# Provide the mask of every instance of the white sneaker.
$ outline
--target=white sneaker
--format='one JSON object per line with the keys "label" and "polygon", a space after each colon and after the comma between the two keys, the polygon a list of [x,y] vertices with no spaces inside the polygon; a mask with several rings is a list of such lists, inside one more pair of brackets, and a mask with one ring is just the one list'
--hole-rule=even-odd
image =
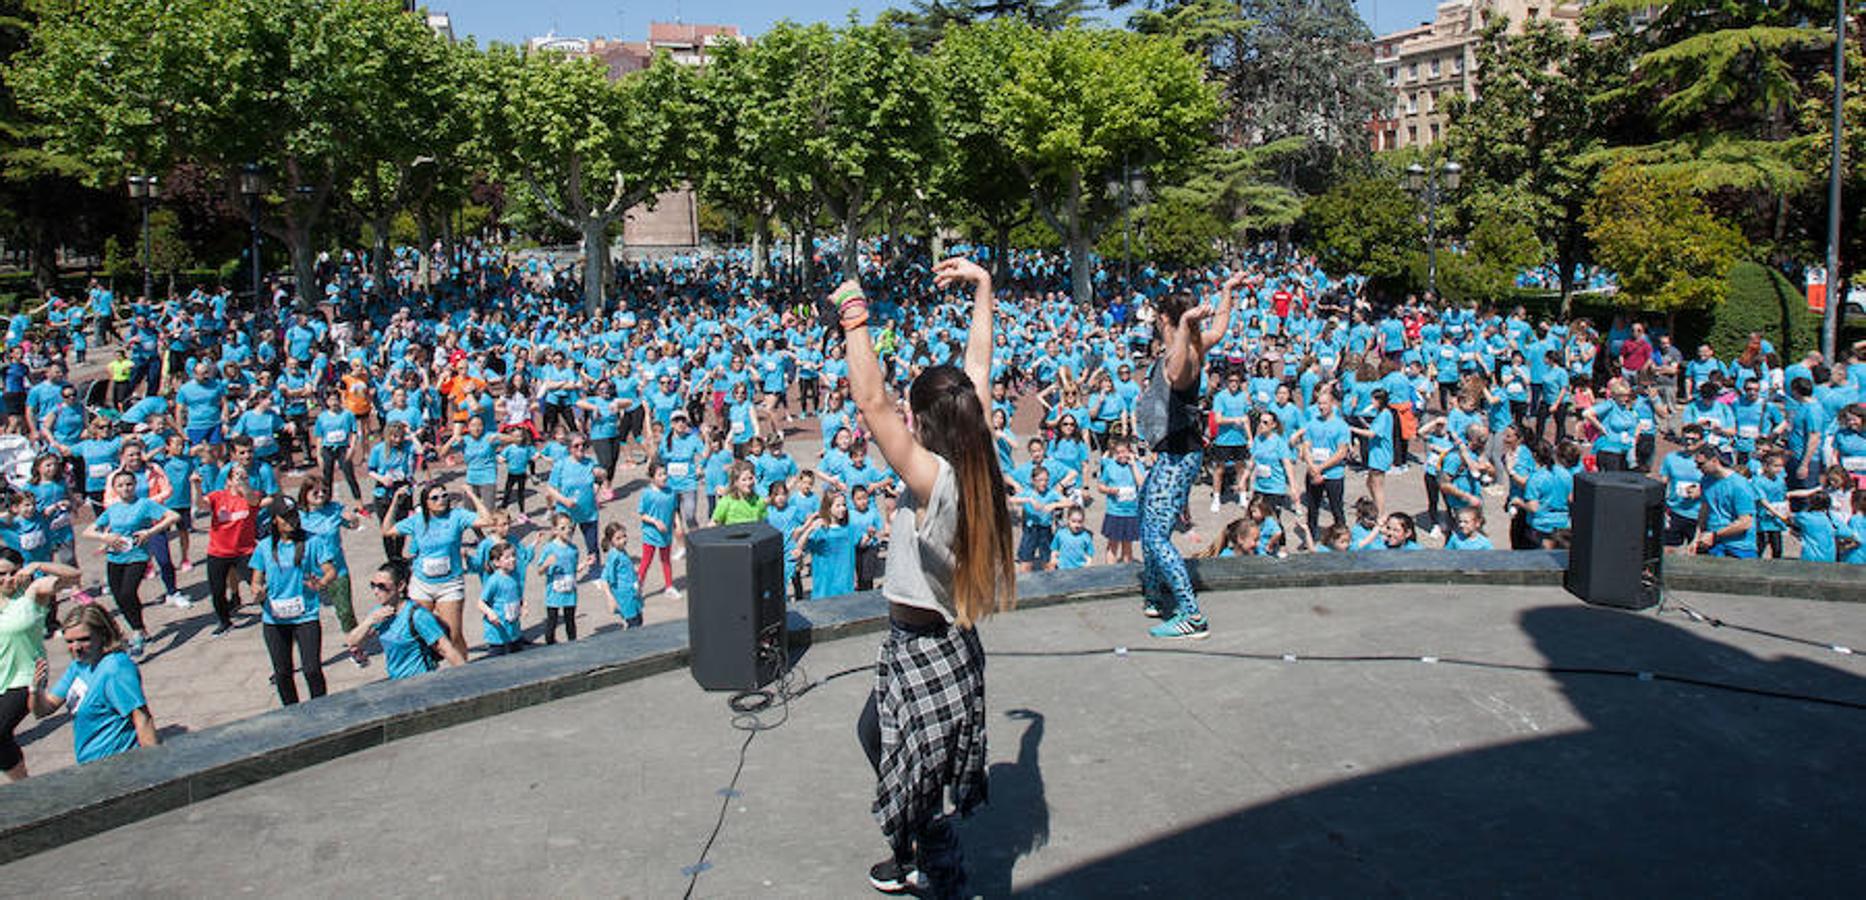
{"label": "white sneaker", "polygon": [[194,603],[185,593],[177,591],[167,595],[167,601],[169,605],[178,609],[189,609]]}
{"label": "white sneaker", "polygon": [[1220,512],[1222,507],[1222,502],[1220,496],[1215,492],[1212,499],[1210,508],[1211,512],[1216,513]]}
{"label": "white sneaker", "polygon": [[669,599],[678,600],[683,596],[679,590],[669,585],[664,591],[664,593]]}
{"label": "white sneaker", "polygon": [[672,554],[672,560],[680,560],[684,558],[685,552],[684,543],[675,547]]}

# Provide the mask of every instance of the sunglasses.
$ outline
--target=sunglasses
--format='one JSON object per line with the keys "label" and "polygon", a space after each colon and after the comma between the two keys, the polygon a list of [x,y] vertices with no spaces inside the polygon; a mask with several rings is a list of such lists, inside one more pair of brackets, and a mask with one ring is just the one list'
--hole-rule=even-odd
{"label": "sunglasses", "polygon": [[74,636],[66,636],[65,641],[67,645],[76,645],[89,643],[93,637],[88,634],[83,634]]}
{"label": "sunglasses", "polygon": [[369,585],[373,590],[387,592],[393,589],[393,585],[389,583],[383,582],[371,581]]}

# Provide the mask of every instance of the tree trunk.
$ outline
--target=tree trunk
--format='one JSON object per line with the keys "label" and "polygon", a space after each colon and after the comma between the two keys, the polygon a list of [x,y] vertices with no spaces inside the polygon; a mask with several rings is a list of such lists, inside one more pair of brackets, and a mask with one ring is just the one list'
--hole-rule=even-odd
{"label": "tree trunk", "polygon": [[1072,294],[1071,301],[1077,304],[1090,302],[1092,295],[1090,264],[1090,239],[1083,222],[1083,203],[1081,177],[1078,172],[1071,180],[1066,217],[1067,233],[1064,237],[1067,243],[1071,267]]}
{"label": "tree trunk", "polygon": [[424,294],[431,294],[433,289],[432,249],[433,231],[431,225],[431,210],[425,202],[415,216],[417,235],[417,276],[420,281]]}
{"label": "tree trunk", "polygon": [[312,293],[317,289],[315,283],[315,270],[316,254],[313,245],[311,228],[307,225],[295,225],[288,231],[288,242],[299,304],[308,306],[317,302]]}
{"label": "tree trunk", "polygon": [[56,287],[58,272],[56,245],[49,233],[49,229],[38,227],[32,236],[29,250],[34,284],[41,294]]}
{"label": "tree trunk", "polygon": [[584,278],[585,311],[594,314],[600,311],[606,303],[604,274],[609,250],[605,233],[609,222],[606,217],[592,215],[584,218],[582,226],[582,244],[585,257]]}
{"label": "tree trunk", "polygon": [[390,241],[389,237],[390,217],[380,214],[370,222],[374,235],[374,240],[372,248],[372,272],[376,287],[376,295],[379,297],[387,295],[389,284],[389,267],[388,262]]}
{"label": "tree trunk", "polygon": [[763,278],[768,270],[768,253],[770,233],[768,216],[758,215],[752,238],[752,262],[751,275],[756,278]]}
{"label": "tree trunk", "polygon": [[844,245],[842,274],[845,279],[855,279],[859,277],[860,250],[859,246],[860,232],[860,215],[858,205],[852,202],[843,217],[844,235]]}
{"label": "tree trunk", "polygon": [[992,246],[995,277],[999,282],[1008,282],[1010,275],[1008,256],[1009,235],[1011,230],[1011,224],[1006,219],[995,224],[994,242]]}

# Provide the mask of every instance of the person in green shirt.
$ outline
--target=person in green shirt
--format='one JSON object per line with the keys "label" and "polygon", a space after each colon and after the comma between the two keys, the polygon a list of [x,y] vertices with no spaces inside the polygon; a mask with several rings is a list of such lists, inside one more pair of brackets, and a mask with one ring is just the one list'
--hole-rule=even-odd
{"label": "person in green shirt", "polygon": [[749,462],[741,460],[732,464],[729,473],[729,480],[726,492],[714,507],[712,519],[715,525],[731,525],[765,520],[766,500],[757,496],[756,470]]}
{"label": "person in green shirt", "polygon": [[112,402],[120,411],[127,402],[132,389],[131,377],[134,371],[134,366],[126,351],[120,349],[113,360],[107,363],[107,370],[112,383]]}

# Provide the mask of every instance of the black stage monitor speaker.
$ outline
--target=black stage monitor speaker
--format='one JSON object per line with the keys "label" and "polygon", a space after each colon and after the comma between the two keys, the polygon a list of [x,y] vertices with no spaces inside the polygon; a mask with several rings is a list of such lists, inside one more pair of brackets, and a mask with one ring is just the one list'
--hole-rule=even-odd
{"label": "black stage monitor speaker", "polygon": [[688,533],[687,544],[690,669],[696,681],[706,690],[755,690],[777,679],[786,661],[783,540],[779,532],[763,522],[710,528]]}
{"label": "black stage monitor speaker", "polygon": [[1599,472],[1576,475],[1571,509],[1572,543],[1563,585],[1586,603],[1641,610],[1658,603],[1663,553],[1664,487],[1660,482],[1633,472]]}

